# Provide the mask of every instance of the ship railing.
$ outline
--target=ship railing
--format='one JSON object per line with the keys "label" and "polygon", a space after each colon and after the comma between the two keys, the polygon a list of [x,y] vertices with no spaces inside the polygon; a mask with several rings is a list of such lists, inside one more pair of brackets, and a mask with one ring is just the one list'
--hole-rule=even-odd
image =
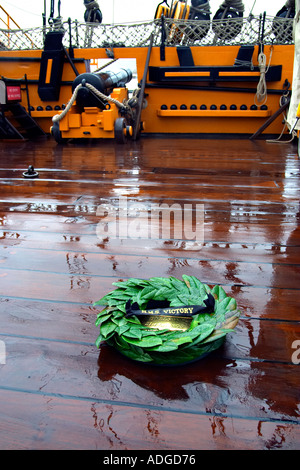
{"label": "ship railing", "polygon": [[[243,18],[207,21],[189,20],[177,20],[170,18],[162,18],[146,22],[115,24],[83,23],[76,21],[60,23],[59,27],[65,29],[64,42],[65,47],[71,46],[78,48],[102,48],[125,47],[147,47],[150,41],[150,36],[153,35],[153,46],[159,46],[163,44],[169,46],[187,45],[194,46],[237,45],[276,44],[293,44],[293,28],[294,22],[293,18],[283,18],[264,16],[260,15]],[[15,30],[0,29],[0,49],[16,50],[37,49],[43,49],[44,39],[47,32],[53,30],[53,26],[47,26],[23,30],[19,29]]]}
{"label": "ship railing", "polygon": [[[4,42],[0,41],[0,50],[3,49],[11,48],[11,40],[10,42],[12,28],[11,26],[15,27],[13,28],[18,28],[18,31],[20,31],[20,26],[16,22],[2,6],[0,4],[0,25],[4,24],[6,28],[5,30],[1,29],[2,33],[1,36],[5,35],[6,36],[6,40]],[[26,37],[26,33],[24,33],[26,38],[26,39],[28,39],[31,44],[31,48],[36,46],[35,45],[32,40],[31,42],[29,35]],[[4,17],[3,19],[3,15],[4,13]]]}

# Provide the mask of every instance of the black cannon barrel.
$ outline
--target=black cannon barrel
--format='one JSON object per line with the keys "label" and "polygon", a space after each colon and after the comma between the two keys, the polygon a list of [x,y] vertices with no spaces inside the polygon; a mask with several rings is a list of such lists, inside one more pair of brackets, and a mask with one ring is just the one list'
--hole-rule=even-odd
{"label": "black cannon barrel", "polygon": [[[121,69],[116,72],[111,71],[91,73],[84,73],[77,76],[73,82],[72,87],[73,93],[75,89],[79,84],[84,84],[89,83],[98,91],[107,96],[112,92],[114,88],[123,87],[132,80],[132,71],[129,69]],[[95,96],[87,87],[83,86],[78,91],[76,102],[79,106],[88,107],[92,107],[96,106],[101,108],[101,104]]]}

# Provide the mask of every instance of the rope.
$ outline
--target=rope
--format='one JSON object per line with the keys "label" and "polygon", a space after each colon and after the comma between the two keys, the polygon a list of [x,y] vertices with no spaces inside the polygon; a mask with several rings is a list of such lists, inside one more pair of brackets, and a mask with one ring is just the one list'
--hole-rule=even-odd
{"label": "rope", "polygon": [[252,7],[249,13],[249,18],[252,18],[252,12],[256,3],[256,0],[254,0]]}
{"label": "rope", "polygon": [[[85,20],[87,23],[94,22],[98,23],[100,21],[96,21],[95,18],[95,14],[98,10],[100,13],[100,7],[97,1],[93,0],[90,1],[89,0],[85,0],[84,3],[84,5],[86,8],[87,15],[85,16]],[[90,2],[88,4],[87,1],[88,1]]]}
{"label": "rope", "polygon": [[121,102],[102,93],[98,90],[92,85],[86,82],[84,86],[81,82],[75,89],[71,98],[62,113],[53,116],[52,119],[53,123],[58,122],[64,118],[71,108],[77,97],[78,92],[81,87],[85,86],[93,92],[100,98],[111,102],[115,104],[117,107],[122,108],[126,108],[126,104]]}
{"label": "rope", "polygon": [[256,98],[259,103],[267,101],[266,100],[267,93],[266,78],[265,79],[266,71],[266,57],[264,53],[260,53],[258,57],[258,63],[260,71],[260,78],[259,82],[257,86]]}
{"label": "rope", "polygon": [[244,6],[243,1],[239,0],[223,0],[225,1],[221,4],[219,8],[221,9],[225,9],[230,8],[237,10],[239,12],[244,12]]}
{"label": "rope", "polygon": [[260,71],[260,77],[259,82],[257,86],[256,99],[258,103],[265,103],[267,100],[267,93],[266,74],[270,65],[273,51],[273,47],[271,47],[270,54],[270,56],[268,66],[266,64],[266,55],[262,52],[259,54],[258,59],[258,64]]}
{"label": "rope", "polygon": [[[285,113],[283,113],[283,115],[284,125],[281,133],[277,139],[270,139],[265,141],[268,143],[283,143],[281,144],[291,143],[297,135],[297,131],[293,130],[291,134],[292,134],[291,138],[287,140],[281,140],[282,135],[283,137],[284,132],[286,129],[288,124],[287,121],[287,117]],[[280,98],[279,102],[279,106],[281,107],[283,103],[283,98],[284,100],[286,96],[284,95]]]}
{"label": "rope", "polygon": [[297,132],[293,131],[292,133],[292,137],[290,139],[286,140],[280,140],[283,135],[284,132],[287,126],[287,122],[285,121],[282,131],[280,135],[277,139],[267,139],[266,142],[269,143],[281,143],[285,144],[287,143],[291,143],[297,135]]}
{"label": "rope", "polygon": [[287,0],[284,6],[284,7],[289,8],[295,8],[295,0]]}
{"label": "rope", "polygon": [[210,5],[208,0],[207,2],[200,4],[197,6],[193,6],[193,2],[192,1],[192,6],[194,10],[201,13],[201,12],[205,12],[210,13]]}
{"label": "rope", "polygon": [[94,9],[98,9],[100,8],[98,2],[96,1],[89,1],[89,3],[84,2],[84,4],[87,10],[90,10],[96,8]]}

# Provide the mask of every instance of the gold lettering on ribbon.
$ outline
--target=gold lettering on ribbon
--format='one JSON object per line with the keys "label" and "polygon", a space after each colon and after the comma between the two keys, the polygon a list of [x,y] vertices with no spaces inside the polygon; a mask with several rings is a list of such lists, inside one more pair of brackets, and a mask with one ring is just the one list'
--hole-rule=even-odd
{"label": "gold lettering on ribbon", "polygon": [[[193,308],[191,307],[179,307],[177,308],[170,308],[164,309],[162,310],[165,315],[178,315],[183,314],[192,315],[193,311]],[[142,310],[140,311],[144,314],[153,315],[157,315],[161,314],[161,310]]]}

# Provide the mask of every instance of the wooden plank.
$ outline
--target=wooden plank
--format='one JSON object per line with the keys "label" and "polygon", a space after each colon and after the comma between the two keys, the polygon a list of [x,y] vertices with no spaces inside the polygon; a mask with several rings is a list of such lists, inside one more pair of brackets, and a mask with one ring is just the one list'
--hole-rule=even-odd
{"label": "wooden plank", "polygon": [[[136,276],[138,273],[140,278],[148,278],[151,273],[146,269],[146,262],[140,272],[127,270],[121,268],[117,270],[115,276],[109,278],[96,274],[62,274],[23,270],[0,270],[1,281],[0,290],[0,295],[12,297],[21,297],[35,299],[40,299],[85,303],[92,303],[99,299],[104,285],[110,290],[113,288],[112,283],[118,280]],[[198,276],[205,283],[212,286],[218,283],[222,277],[223,281],[226,276],[210,271],[208,276],[203,274],[201,277],[199,270],[192,270],[188,273]],[[265,304],[273,293],[276,296],[276,291],[273,291],[271,285],[264,286],[265,290],[259,288],[259,282],[257,282],[255,292],[259,296],[266,292],[269,294],[261,301]],[[231,277],[227,283],[226,289],[232,287],[232,293],[238,292],[242,284],[236,284],[235,278]],[[257,299],[254,297],[250,304],[255,312]],[[160,275],[169,275],[167,271],[159,270]],[[297,295],[298,291],[292,290],[292,295]],[[115,260],[111,260],[112,266]],[[175,269],[173,273],[179,273]],[[187,272],[184,267],[183,273]]]}
{"label": "wooden plank", "polygon": [[281,421],[250,420],[216,415],[185,415],[181,413],[164,410],[154,410],[147,408],[128,407],[103,403],[93,399],[77,400],[39,394],[34,395],[17,391],[13,392],[2,390],[0,404],[0,427],[2,439],[1,449],[52,450],[167,450],[246,450],[269,449],[297,450],[299,440],[299,426]]}
{"label": "wooden plank", "polygon": [[21,298],[5,298],[3,297],[0,302],[0,309],[1,313],[0,322],[0,327],[1,335],[41,338],[53,340],[95,344],[95,340],[98,334],[98,329],[95,325],[96,316],[98,309],[88,304],[84,304],[61,302],[56,301],[52,302],[48,302]]}
{"label": "wooden plank", "polygon": [[[68,334],[77,341],[84,336],[90,335],[86,341],[94,342],[95,336],[95,330],[94,326],[95,316],[99,308],[93,307],[92,303],[74,302],[66,302],[57,298],[53,300],[28,298],[31,292],[27,292],[27,297],[20,297],[16,295],[11,297],[3,296],[0,303],[1,310],[0,323],[2,333],[35,336],[37,330],[47,331],[47,337],[52,338],[64,339],[69,338]],[[299,321],[298,310],[299,301],[297,292],[292,290],[246,287],[233,287],[223,286],[228,294],[236,299],[244,320],[251,319],[260,319],[291,322],[291,328],[293,328],[293,322]],[[103,278],[97,287],[97,300],[114,288],[111,279]],[[251,328],[244,329],[244,334],[248,337]],[[267,322],[264,327],[268,336],[267,329],[272,325]]]}
{"label": "wooden plank", "polygon": [[[39,275],[43,276],[54,273],[78,276],[95,276],[98,266],[102,266],[100,274],[110,277],[133,277],[144,278],[147,272],[147,277],[154,277],[157,272],[157,263],[159,263],[161,275],[165,276],[172,275],[180,278],[182,268],[187,275],[197,276],[211,284],[258,285],[295,289],[299,289],[300,283],[300,272],[297,264],[276,264],[269,262],[262,263],[249,261],[245,262],[207,259],[202,256],[201,250],[197,252],[197,257],[175,257],[171,258],[164,256],[144,256],[142,261],[137,255],[112,255],[83,252],[44,250],[25,250],[15,246],[14,249],[9,251],[0,249],[0,270],[3,276],[10,276],[9,271],[21,271],[22,277],[28,269],[27,277]],[[19,274],[17,272],[12,274],[18,278]]]}
{"label": "wooden plank", "polygon": [[[98,201],[88,202],[84,201],[65,205],[51,202],[37,203],[23,201],[6,203],[1,211],[1,228],[20,230],[45,230],[45,226],[38,222],[45,221],[51,231],[55,231],[55,225],[61,230],[60,224],[64,223],[67,231],[74,231],[74,225],[66,225],[76,223],[82,233],[91,233],[92,223],[96,227],[100,220],[97,210],[100,205],[109,205],[116,211],[120,211],[121,201]],[[281,204],[273,204],[252,202],[248,204],[237,202],[225,205],[221,202],[206,201],[204,205],[206,229],[211,231],[212,222],[217,228],[224,224],[223,232],[228,232],[230,224],[239,223],[243,229],[245,223],[251,223],[258,232],[263,230],[262,223],[267,227],[275,227],[282,224],[282,229],[296,228],[298,205],[294,202],[290,202],[288,206]],[[184,212],[184,204],[188,204],[187,210],[196,209],[196,204],[203,204],[203,201],[187,200],[174,200],[165,198],[167,211],[180,206]],[[161,201],[153,200],[153,207],[141,198],[140,204],[144,211],[149,211],[149,217],[153,209],[163,209]],[[132,212],[132,218],[136,213],[136,205],[128,199],[128,207]]]}
{"label": "wooden plank", "polygon": [[[51,240],[52,233],[59,233],[63,243],[69,240],[79,240],[84,235],[93,236],[97,247],[108,250],[122,246],[122,252],[135,246],[150,247],[166,250],[189,251],[183,239],[172,240],[172,236],[166,239],[161,236],[158,240],[146,239],[123,238],[119,241],[112,238],[97,238],[97,226],[101,219],[87,215],[72,213],[55,217],[48,213],[36,213],[16,214],[6,213],[1,218],[2,230],[1,240],[7,240],[9,231],[14,230],[14,238],[22,240],[20,231],[38,231],[48,235],[41,235]],[[238,211],[235,207],[232,221],[228,215],[227,221],[214,221],[205,215],[204,222],[204,240],[211,249],[209,256],[213,257],[215,252],[214,247],[219,243],[224,246],[231,247],[233,243],[242,246],[249,245],[252,249],[260,245],[267,248],[272,254],[282,252],[288,256],[290,247],[299,245],[299,233],[297,229],[297,214],[289,214],[278,219],[272,212],[268,218],[267,224],[265,214],[260,222],[260,217],[252,218],[251,213],[247,216],[239,216]],[[25,238],[28,233],[24,233]],[[272,234],[271,240],[268,238]]]}
{"label": "wooden plank", "polygon": [[[296,163],[293,159],[289,163],[289,174],[287,175],[282,161],[274,159],[268,162],[267,168],[262,162],[256,162],[256,172],[254,173],[246,162],[240,159],[232,159],[221,172],[217,170],[223,161],[219,158],[213,157],[211,161],[206,160],[202,160],[201,168],[193,166],[181,168],[176,161],[169,165],[161,166],[161,160],[159,166],[154,166],[151,159],[151,164],[143,166],[139,172],[139,179],[146,184],[157,181],[167,182],[171,180],[185,185],[187,180],[195,184],[199,183],[209,186],[214,184],[218,185],[222,183],[226,186],[230,184],[230,178],[235,177],[234,185],[245,185],[245,187],[253,185],[264,187],[270,182],[284,183],[291,179],[295,179],[299,174],[299,170]],[[9,164],[0,167],[0,180],[3,184],[6,180],[14,181],[19,184],[24,182],[24,187],[32,188],[39,182],[49,182],[60,181],[70,185],[76,181],[84,183],[100,181],[104,184],[110,184],[116,179],[125,180],[134,179],[135,174],[133,170],[129,168],[111,167],[107,169],[107,165],[93,168],[93,160],[89,167],[80,168],[80,160],[77,167],[74,166],[70,172],[65,169],[46,167],[37,168],[39,177],[35,179],[33,184],[29,184],[28,179],[24,178],[24,166],[14,168]]]}
{"label": "wooden plank", "polygon": [[[271,192],[269,187],[253,185],[243,186],[237,184],[235,185],[228,183],[228,186],[220,187],[214,184],[197,183],[193,184],[189,183],[181,184],[174,188],[174,182],[167,181],[163,186],[166,198],[185,197],[187,200],[193,198],[196,191],[199,203],[203,203],[207,200],[215,201],[234,200],[241,199],[244,204],[254,201],[259,201],[269,203],[271,202],[278,203],[282,202],[282,193],[278,188],[276,183],[272,183]],[[34,194],[45,193],[56,195],[58,200],[61,192],[58,183],[64,184],[64,190],[65,196],[69,196],[69,201],[72,202],[79,196],[83,194],[88,195],[92,195],[97,189],[97,195],[99,199],[104,197],[106,193],[114,189],[116,182],[102,182],[98,180],[90,181],[88,180],[83,182],[79,180],[73,182],[61,181],[34,180]],[[161,195],[161,188],[154,182],[149,183],[141,182],[139,185],[139,191],[144,198],[152,197],[159,199]],[[30,197],[31,193],[29,185],[22,180],[14,180],[14,197]],[[118,186],[123,189],[124,195],[135,191],[136,185],[134,181],[130,182],[126,178],[118,180]],[[2,197],[4,198],[11,195],[11,187],[12,181],[2,182]],[[299,195],[299,188],[294,190],[296,198]]]}
{"label": "wooden plank", "polygon": [[266,243],[251,243],[212,241],[206,240],[196,253],[186,249],[182,246],[184,241],[167,240],[157,239],[111,239],[108,244],[102,243],[95,234],[88,234],[75,224],[73,235],[70,229],[63,234],[58,232],[19,230],[0,230],[0,238],[4,252],[10,253],[9,248],[16,247],[21,247],[26,250],[44,250],[65,251],[77,253],[101,253],[112,256],[117,254],[136,255],[144,255],[146,245],[149,255],[161,257],[168,256],[171,250],[175,256],[177,250],[179,258],[187,258],[200,257],[204,259],[235,261],[243,262],[262,263],[300,264],[300,253],[298,247],[289,245]]}
{"label": "wooden plank", "polygon": [[[95,346],[77,342],[54,342],[37,338],[5,337],[7,348],[7,361],[1,372],[0,387],[6,390],[16,390],[34,394],[38,391],[43,394],[83,400],[88,397],[111,404],[123,404],[128,407],[147,408],[147,403],[156,410],[165,409],[186,414],[204,414],[219,413],[224,416],[232,415],[239,418],[276,420],[281,421],[283,416],[286,422],[300,424],[297,408],[299,394],[300,378],[297,372],[297,365],[280,363],[276,361],[245,360],[229,357],[224,350],[227,346],[202,360],[182,368],[179,378],[177,368],[167,368],[157,384],[157,367],[151,367],[144,377],[145,365],[129,360],[107,346],[103,346],[98,353]],[[265,396],[269,396],[269,404],[265,400]]]}

